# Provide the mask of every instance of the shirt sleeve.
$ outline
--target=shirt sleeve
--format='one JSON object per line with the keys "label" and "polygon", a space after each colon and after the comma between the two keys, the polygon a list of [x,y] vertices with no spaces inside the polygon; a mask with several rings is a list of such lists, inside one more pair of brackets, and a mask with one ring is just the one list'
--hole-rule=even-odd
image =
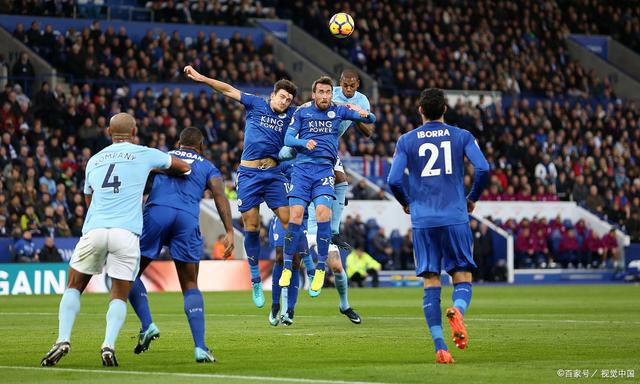
{"label": "shirt sleeve", "polygon": [[343,105],[338,105],[336,109],[338,114],[344,119],[358,122],[362,122],[370,124],[375,123],[376,119],[374,114],[370,112],[367,117],[361,117],[359,113]]}
{"label": "shirt sleeve", "polygon": [[479,147],[477,142],[473,135],[468,132],[466,132],[464,140],[465,140],[464,153],[474,167],[474,179],[471,190],[468,196],[469,199],[475,202],[479,199],[489,179],[489,165],[487,161]]}
{"label": "shirt sleeve", "polygon": [[302,126],[302,123],[300,118],[301,114],[301,108],[298,108],[293,115],[291,119],[290,124],[288,128],[285,136],[285,140],[284,145],[291,147],[306,147],[307,140],[296,138]]}
{"label": "shirt sleeve", "polygon": [[405,170],[407,166],[407,157],[403,147],[403,137],[401,137],[397,144],[388,178],[388,184],[394,196],[402,206],[407,206],[409,203],[408,198],[403,186],[403,178]]}
{"label": "shirt sleeve", "polygon": [[87,166],[87,169],[85,171],[85,178],[84,182],[83,193],[86,195],[92,195],[93,193],[93,189],[90,184],[89,181],[89,169]]}
{"label": "shirt sleeve", "polygon": [[153,148],[148,148],[147,155],[149,164],[151,168],[167,169],[171,166],[172,160],[172,156],[157,149]]}
{"label": "shirt sleeve", "polygon": [[259,102],[263,101],[262,100],[261,98],[255,95],[249,93],[241,92],[240,101],[245,107],[248,110],[253,108],[257,106]]}
{"label": "shirt sleeve", "polygon": [[221,172],[212,164],[209,162],[208,161],[209,167],[209,171],[207,176],[207,180],[209,180],[212,178],[222,178]]}

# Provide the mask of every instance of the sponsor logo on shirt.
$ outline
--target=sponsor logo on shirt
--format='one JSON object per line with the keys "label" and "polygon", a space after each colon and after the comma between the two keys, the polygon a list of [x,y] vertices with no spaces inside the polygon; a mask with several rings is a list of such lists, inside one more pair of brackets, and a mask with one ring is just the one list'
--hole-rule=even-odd
{"label": "sponsor logo on shirt", "polygon": [[310,120],[308,123],[309,128],[309,132],[314,133],[332,133],[333,121],[329,120]]}
{"label": "sponsor logo on shirt", "polygon": [[279,132],[282,132],[285,123],[283,120],[279,119],[269,116],[261,116],[260,119],[260,126]]}

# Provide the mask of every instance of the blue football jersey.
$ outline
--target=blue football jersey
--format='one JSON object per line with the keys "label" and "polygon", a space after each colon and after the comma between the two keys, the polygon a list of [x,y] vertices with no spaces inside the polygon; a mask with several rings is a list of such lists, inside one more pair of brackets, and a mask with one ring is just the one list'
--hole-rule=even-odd
{"label": "blue football jersey", "polygon": [[[342,105],[332,105],[325,110],[319,110],[313,102],[300,107],[295,112],[289,126],[287,136],[298,136],[298,144],[296,149],[298,150],[297,163],[314,163],[319,164],[326,163],[332,166],[336,162],[338,151],[339,126],[343,120],[375,122],[375,118],[371,113],[367,118],[363,118],[356,112]],[[311,152],[302,145],[302,141],[315,140],[317,145]]]}
{"label": "blue football jersey", "polygon": [[[474,184],[469,198],[475,201],[480,197],[489,166],[474,137],[468,131],[439,122],[429,122],[401,136],[397,144],[392,166],[389,176],[389,184],[394,194],[401,204],[410,206],[412,224],[413,228],[428,228],[467,223],[469,219],[464,188],[464,156],[466,155],[475,167]],[[403,187],[403,180],[405,169],[409,171],[408,188]]]}
{"label": "blue football jersey", "polygon": [[156,205],[166,206],[186,211],[192,214],[196,220],[199,216],[199,204],[203,196],[204,191],[208,188],[208,181],[212,178],[217,177],[222,178],[221,174],[217,168],[209,161],[193,150],[182,149],[170,151],[169,154],[179,158],[190,164],[191,170],[183,176],[172,177],[162,174],[155,175],[154,181],[147,202],[147,206]]}
{"label": "blue football jersey", "polygon": [[[371,111],[370,103],[367,97],[363,94],[357,91],[355,93],[353,97],[347,98],[344,94],[340,86],[333,87],[333,92],[332,101],[335,103],[347,103],[354,104],[368,111]],[[344,121],[340,123],[339,131],[339,135],[342,136],[346,130],[354,123],[351,121]]]}
{"label": "blue football jersey", "polygon": [[269,157],[274,159],[278,159],[278,154],[284,143],[284,136],[296,107],[290,107],[284,112],[279,114],[273,111],[270,106],[268,101],[260,97],[246,93],[241,93],[241,97],[240,102],[245,106],[246,114],[246,121],[244,133],[244,147],[242,155],[242,160],[254,160]]}
{"label": "blue football jersey", "polygon": [[149,172],[155,168],[165,169],[171,167],[171,156],[158,150],[125,142],[113,144],[105,148],[90,158],[87,164],[84,194],[91,194],[92,198],[82,230],[83,234],[97,228],[120,228],[128,230],[137,235],[141,233],[143,224],[142,209],[142,201],[144,189]]}

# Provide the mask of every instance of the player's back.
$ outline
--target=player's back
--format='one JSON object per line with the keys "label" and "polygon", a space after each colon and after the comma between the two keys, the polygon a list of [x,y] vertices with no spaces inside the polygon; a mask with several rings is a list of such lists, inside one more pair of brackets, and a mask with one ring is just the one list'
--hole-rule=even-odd
{"label": "player's back", "polygon": [[464,162],[465,146],[471,142],[475,146],[475,139],[468,131],[438,122],[429,122],[403,135],[398,142],[398,151],[403,150],[407,158],[407,166],[409,173],[408,193],[413,227],[418,228],[427,228],[459,224],[468,222],[468,217],[464,187]]}
{"label": "player's back", "polygon": [[148,174],[154,168],[168,168],[171,164],[171,157],[159,150],[124,142],[112,144],[90,158],[87,166],[84,193],[92,195],[92,199],[83,228],[83,234],[95,228],[121,228],[126,229],[136,234],[140,234],[142,227],[142,197]]}
{"label": "player's back", "polygon": [[208,185],[208,181],[213,177],[221,177],[221,174],[213,164],[193,150],[182,149],[170,151],[169,154],[179,158],[190,164],[191,170],[183,176],[168,176],[164,174],[159,174],[155,175],[153,185],[147,201],[147,206],[156,205],[160,205],[182,210],[191,213],[195,218],[199,218],[199,204]]}

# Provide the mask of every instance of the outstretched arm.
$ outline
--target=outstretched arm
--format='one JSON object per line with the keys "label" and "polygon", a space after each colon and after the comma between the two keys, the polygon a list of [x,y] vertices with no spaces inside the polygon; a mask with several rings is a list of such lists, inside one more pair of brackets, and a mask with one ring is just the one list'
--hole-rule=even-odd
{"label": "outstretched arm", "polygon": [[204,83],[206,84],[216,91],[221,93],[225,96],[240,102],[241,92],[236,88],[224,82],[211,78],[205,76],[196,71],[192,66],[188,65],[184,69],[186,76],[195,81]]}
{"label": "outstretched arm", "polygon": [[224,259],[230,257],[234,249],[234,233],[230,205],[228,200],[224,192],[224,188],[222,182],[222,178],[218,177],[213,177],[208,180],[208,186],[212,193],[215,205],[219,215],[223,223],[226,232],[225,239],[225,244]]}
{"label": "outstretched arm", "polygon": [[[464,153],[474,166],[474,180],[469,194],[467,199],[474,203],[479,199],[489,179],[489,164],[481,151],[474,137],[470,134],[464,149]],[[467,209],[472,211],[474,204],[472,204]]]}

